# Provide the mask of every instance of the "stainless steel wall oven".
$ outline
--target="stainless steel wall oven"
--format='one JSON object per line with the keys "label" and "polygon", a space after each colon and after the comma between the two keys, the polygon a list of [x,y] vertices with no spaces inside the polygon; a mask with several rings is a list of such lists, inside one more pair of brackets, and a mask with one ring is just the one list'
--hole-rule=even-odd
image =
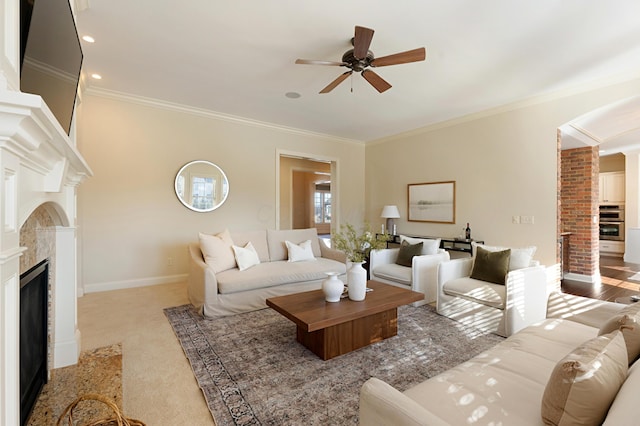
{"label": "stainless steel wall oven", "polygon": [[610,240],[623,241],[625,237],[624,224],[624,206],[620,205],[601,205],[599,213],[599,234],[601,240]]}

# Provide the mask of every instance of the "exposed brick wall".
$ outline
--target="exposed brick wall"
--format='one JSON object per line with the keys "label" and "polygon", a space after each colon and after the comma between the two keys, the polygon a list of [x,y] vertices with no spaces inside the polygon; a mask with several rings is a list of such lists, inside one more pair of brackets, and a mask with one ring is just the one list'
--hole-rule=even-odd
{"label": "exposed brick wall", "polygon": [[598,215],[599,167],[599,153],[597,147],[588,147],[561,151],[560,180],[560,232],[571,232],[568,271],[572,273],[589,276],[597,275],[599,268],[599,231],[597,223],[593,223],[593,218]]}

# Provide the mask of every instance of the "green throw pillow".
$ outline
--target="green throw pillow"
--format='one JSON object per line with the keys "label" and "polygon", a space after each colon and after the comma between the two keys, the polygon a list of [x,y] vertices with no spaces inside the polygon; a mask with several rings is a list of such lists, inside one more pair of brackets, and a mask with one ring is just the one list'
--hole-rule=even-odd
{"label": "green throw pillow", "polygon": [[471,274],[471,278],[498,284],[505,284],[505,277],[509,269],[510,256],[511,250],[507,249],[502,251],[488,251],[481,247],[477,247],[477,250],[472,272]]}
{"label": "green throw pillow", "polygon": [[421,255],[423,247],[423,242],[418,243],[413,245],[409,244],[407,241],[403,241],[400,247],[396,261],[396,264],[404,266],[411,267],[412,265],[412,258],[417,255]]}

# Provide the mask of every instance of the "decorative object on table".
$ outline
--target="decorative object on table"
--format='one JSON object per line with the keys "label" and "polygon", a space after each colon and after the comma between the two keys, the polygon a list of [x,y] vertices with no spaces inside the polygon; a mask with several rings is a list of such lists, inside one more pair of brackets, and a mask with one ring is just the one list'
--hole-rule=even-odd
{"label": "decorative object on table", "polygon": [[386,232],[393,235],[396,235],[396,227],[394,221],[395,218],[400,218],[398,207],[394,205],[385,205],[381,213],[381,218],[386,218]]}
{"label": "decorative object on table", "polygon": [[347,270],[347,286],[349,299],[355,301],[361,301],[365,299],[366,294],[367,272],[362,266],[364,262],[352,262],[352,266]]}
{"label": "decorative object on table", "polygon": [[322,283],[322,288],[327,302],[339,302],[342,294],[344,291],[344,283],[338,278],[339,272],[326,272],[327,277]]}
{"label": "decorative object on table", "polygon": [[445,181],[441,182],[410,184],[408,186],[408,221],[444,223],[455,223],[455,181]]}
{"label": "decorative object on table", "polygon": [[332,247],[345,253],[348,261],[353,262],[362,262],[366,261],[370,251],[385,248],[387,240],[391,237],[388,234],[375,236],[377,235],[372,232],[368,223],[365,223],[361,233],[358,233],[353,225],[349,224],[341,225],[340,230],[332,236]]}
{"label": "decorative object on table", "polygon": [[88,423],[85,426],[146,426],[143,422],[135,419],[127,418],[123,415],[118,406],[109,399],[99,394],[87,394],[79,397],[68,406],[67,407],[59,418],[56,424],[58,426],[66,425],[70,426],[78,424],[73,419],[74,411],[82,401],[95,401],[100,402],[108,406],[113,412],[113,416]]}
{"label": "decorative object on table", "polygon": [[465,239],[467,240],[471,240],[471,231],[469,223],[467,223],[465,230]]}
{"label": "decorative object on table", "polygon": [[[391,237],[387,234],[383,235],[376,235],[371,231],[368,223],[366,223],[360,235],[352,224],[341,225],[340,232],[336,233],[332,238],[332,247],[345,253],[348,261],[354,263],[347,272],[347,285],[349,289],[349,297],[353,300],[364,300],[364,296],[366,292],[366,286],[367,276],[366,271],[361,264],[367,260],[371,250],[376,250],[386,248],[386,242]],[[358,298],[361,294],[362,298]]]}

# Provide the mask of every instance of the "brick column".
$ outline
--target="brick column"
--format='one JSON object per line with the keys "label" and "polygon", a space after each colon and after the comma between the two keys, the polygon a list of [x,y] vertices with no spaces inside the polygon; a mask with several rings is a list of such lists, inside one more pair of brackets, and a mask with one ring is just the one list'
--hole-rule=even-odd
{"label": "brick column", "polygon": [[593,278],[599,278],[599,226],[592,219],[598,215],[599,167],[599,154],[597,146],[567,150],[561,151],[560,196],[560,222],[561,232],[571,232],[569,258],[569,273],[582,275]]}

